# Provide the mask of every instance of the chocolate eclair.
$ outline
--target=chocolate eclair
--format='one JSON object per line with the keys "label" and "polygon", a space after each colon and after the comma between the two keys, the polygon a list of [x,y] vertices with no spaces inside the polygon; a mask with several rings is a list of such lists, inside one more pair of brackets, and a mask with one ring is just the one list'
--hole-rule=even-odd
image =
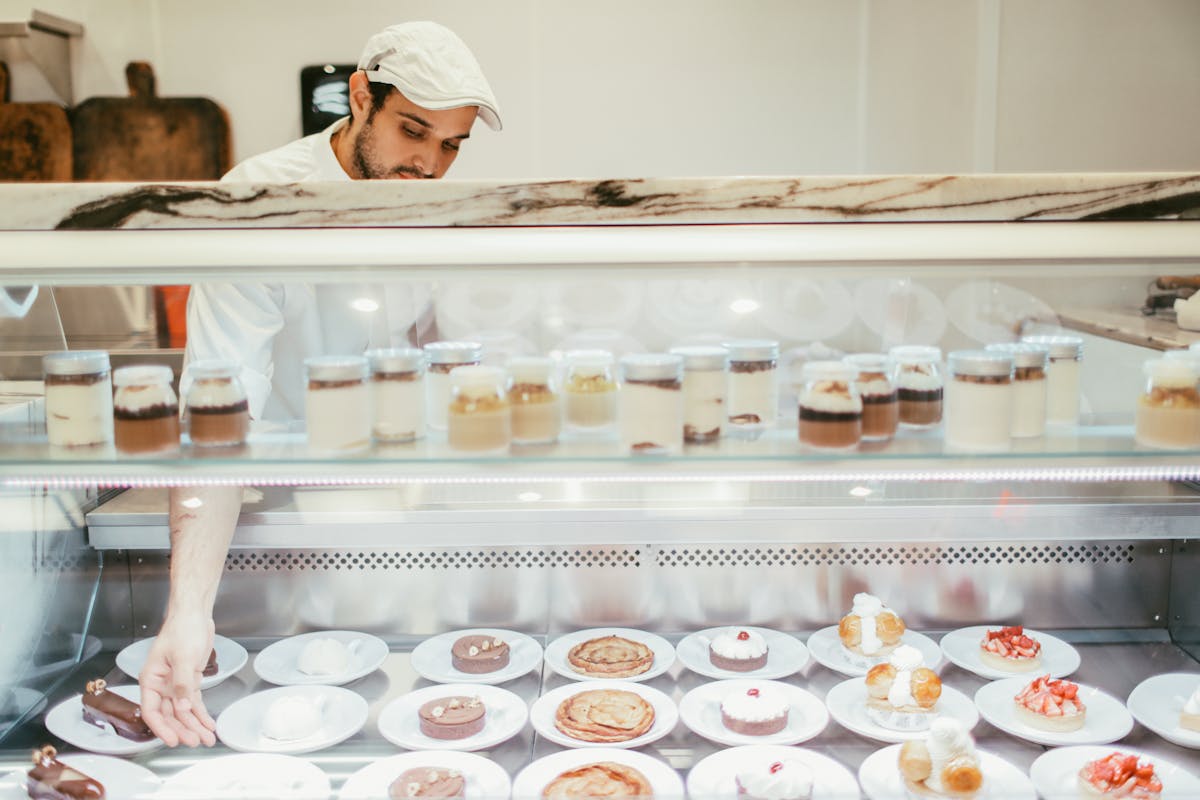
{"label": "chocolate eclair", "polygon": [[211,652],[205,667],[202,672],[202,677],[211,677],[215,675],[219,672],[219,667],[215,647]]}
{"label": "chocolate eclair", "polygon": [[47,745],[32,753],[33,765],[27,775],[27,792],[32,800],[105,800],[105,790],[102,784],[93,778],[57,760],[57,751],[53,746]]}
{"label": "chocolate eclair", "polygon": [[82,713],[85,721],[102,728],[106,724],[110,724],[119,736],[137,742],[143,742],[153,740],[156,736],[143,721],[139,705],[107,689],[107,683],[102,678],[88,682],[82,698],[83,708]]}

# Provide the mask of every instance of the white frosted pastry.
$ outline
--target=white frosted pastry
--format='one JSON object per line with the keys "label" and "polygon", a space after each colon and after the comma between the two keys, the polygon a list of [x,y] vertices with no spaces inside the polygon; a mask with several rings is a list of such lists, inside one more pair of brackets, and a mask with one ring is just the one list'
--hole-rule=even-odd
{"label": "white frosted pastry", "polygon": [[726,728],[740,734],[755,736],[771,735],[780,731],[787,725],[790,705],[786,696],[775,688],[766,684],[730,693],[723,698],[720,707],[723,723]]}
{"label": "white frosted pastry", "polygon": [[896,676],[887,694],[888,701],[893,707],[900,708],[915,706],[917,702],[913,695],[912,688],[912,682],[913,672],[923,666],[923,656],[917,648],[907,645],[902,645],[893,652],[889,662],[896,670]]}
{"label": "white frosted pastry", "polygon": [[350,667],[350,651],[345,644],[335,639],[329,638],[319,638],[311,641],[304,646],[298,658],[297,667],[301,672],[310,675],[336,675],[348,672]]}
{"label": "white frosted pastry", "polygon": [[982,788],[983,778],[979,758],[973,738],[960,721],[948,717],[938,717],[932,724],[926,738],[903,743],[899,756],[899,769],[911,794],[917,797],[928,796],[966,798],[975,795]]}
{"label": "white frosted pastry", "polygon": [[893,611],[885,606],[879,598],[867,593],[859,593],[854,596],[851,611],[839,621],[838,633],[848,660],[859,666],[870,666],[885,659],[899,643],[905,630],[903,620]]}
{"label": "white frosted pastry", "polygon": [[293,696],[285,696],[275,701],[269,706],[263,719],[262,734],[267,738],[279,741],[295,741],[310,737],[318,731],[322,722],[320,710],[315,702],[305,697]]}
{"label": "white frosted pastry", "polygon": [[786,759],[763,765],[758,765],[740,768],[736,773],[735,777],[739,795],[754,800],[807,800],[812,796],[813,782],[813,771],[804,763],[794,759]]}
{"label": "white frosted pastry", "polygon": [[1193,731],[1200,732],[1200,687],[1199,685],[1185,703],[1181,713],[1180,722],[1181,727]]}

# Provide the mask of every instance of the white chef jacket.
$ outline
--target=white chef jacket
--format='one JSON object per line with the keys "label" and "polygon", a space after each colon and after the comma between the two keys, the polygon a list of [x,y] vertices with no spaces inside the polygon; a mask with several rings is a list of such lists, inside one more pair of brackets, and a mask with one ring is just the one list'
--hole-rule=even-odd
{"label": "white chef jacket", "polygon": [[[409,346],[408,333],[414,322],[428,315],[430,292],[425,284],[395,282],[386,284],[281,282],[277,283],[201,283],[192,285],[188,303],[185,365],[195,360],[218,358],[242,364],[241,377],[246,388],[252,417],[282,422],[304,418],[306,381],[303,360],[315,355],[361,355],[368,347]],[[350,180],[334,154],[330,141],[332,134],[348,123],[345,117],[324,130],[240,163],[223,177],[222,181],[277,183]],[[183,394],[192,381],[185,367],[180,386]],[[360,310],[375,304],[375,311]]]}

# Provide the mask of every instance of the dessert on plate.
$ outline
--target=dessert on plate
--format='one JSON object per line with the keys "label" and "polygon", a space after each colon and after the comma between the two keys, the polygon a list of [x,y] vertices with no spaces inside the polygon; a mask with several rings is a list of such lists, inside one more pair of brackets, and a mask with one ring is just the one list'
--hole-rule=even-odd
{"label": "dessert on plate", "polygon": [[653,793],[649,782],[643,774],[633,767],[613,762],[598,762],[580,766],[563,772],[543,788],[542,797],[550,799],[565,798],[620,797],[648,796]]}
{"label": "dessert on plate", "polygon": [[209,657],[203,670],[202,671],[202,677],[211,677],[215,675],[219,672],[219,667],[215,648],[211,650]]}
{"label": "dessert on plate", "polygon": [[111,725],[119,736],[137,742],[151,741],[155,736],[142,718],[140,705],[108,690],[106,680],[96,679],[87,683],[82,698],[82,714],[85,721],[102,729],[106,724]]}
{"label": "dessert on plate", "polygon": [[885,728],[900,731],[924,730],[929,727],[942,687],[940,678],[934,671],[923,666],[923,657],[920,651],[908,645],[902,645],[893,652],[888,662],[876,665],[869,670],[865,678],[868,693],[867,714],[870,719]]}
{"label": "dessert on plate", "polygon": [[1081,796],[1087,800],[1098,798],[1121,798],[1131,800],[1158,800],[1164,787],[1155,771],[1153,764],[1134,755],[1114,752],[1109,755],[1086,763],[1078,773],[1078,784]]}
{"label": "dessert on plate", "polygon": [[867,593],[859,593],[854,596],[852,610],[839,621],[838,634],[848,659],[857,665],[868,666],[878,663],[887,657],[898,646],[905,631],[905,624],[898,614],[884,606],[880,599]]}
{"label": "dessert on plate", "polygon": [[1023,626],[1008,626],[995,631],[987,630],[980,644],[980,659],[985,666],[1008,672],[1025,672],[1037,669],[1041,663],[1041,643],[1024,633]]}
{"label": "dessert on plate", "polygon": [[1200,732],[1200,685],[1196,689],[1186,701],[1181,711],[1180,718],[1180,726],[1185,729],[1196,732]]}
{"label": "dessert on plate", "polygon": [[418,710],[420,731],[431,738],[446,740],[458,740],[466,738],[482,731],[486,720],[486,708],[480,697],[451,696],[426,702]]}
{"label": "dessert on plate", "polygon": [[308,675],[317,676],[342,675],[350,670],[351,658],[350,649],[341,641],[331,638],[318,638],[308,641],[302,649],[297,660],[297,670]]}
{"label": "dessert on plate", "polygon": [[739,672],[746,672],[760,669],[766,665],[768,657],[768,646],[763,636],[757,632],[744,629],[730,628],[713,638],[709,644],[709,659],[713,666],[721,669]]}
{"label": "dessert on plate", "polygon": [[275,700],[268,706],[263,718],[261,734],[270,739],[283,742],[298,741],[312,736],[320,729],[322,722],[321,710],[314,700],[305,696],[286,695]]}
{"label": "dessert on plate", "polygon": [[655,715],[654,707],[637,693],[620,690],[589,690],[575,694],[560,703],[555,714],[555,727],[569,737],[587,742],[615,743],[628,741],[643,735],[653,726]]}
{"label": "dessert on plate", "polygon": [[925,738],[904,742],[899,752],[899,769],[910,795],[919,798],[969,798],[979,793],[983,785],[983,774],[973,738],[958,719],[947,717],[940,717],[933,721]]}
{"label": "dessert on plate", "polygon": [[754,736],[762,736],[777,733],[787,726],[790,706],[786,697],[774,687],[767,685],[762,685],[732,692],[721,701],[721,715],[724,726],[735,733]]}
{"label": "dessert on plate", "polygon": [[1036,679],[1015,696],[1016,714],[1019,720],[1033,728],[1057,732],[1068,732],[1081,729],[1085,723],[1086,707],[1078,697],[1078,685],[1066,680],[1052,680],[1048,674]]}
{"label": "dessert on plate", "polygon": [[38,750],[33,751],[33,767],[28,771],[26,787],[29,797],[35,800],[105,800],[105,787],[97,780],[58,760],[56,750],[53,746],[47,745]]}
{"label": "dessert on plate", "polygon": [[740,767],[734,776],[738,796],[747,800],[811,800],[814,780],[812,769],[802,762],[794,759],[787,759],[767,764]]}
{"label": "dessert on plate", "polygon": [[407,770],[399,775],[389,786],[388,793],[389,800],[407,800],[407,798],[464,798],[465,778],[461,772],[453,769],[434,767],[418,767]]}
{"label": "dessert on plate", "polygon": [[622,678],[629,677],[647,672],[652,666],[654,659],[653,651],[644,644],[617,636],[612,635],[589,640],[576,645],[568,651],[567,660],[573,671],[596,677],[609,678]]}
{"label": "dessert on plate", "polygon": [[497,671],[507,666],[510,660],[510,648],[507,643],[497,637],[478,635],[467,635],[456,640],[451,647],[451,660],[453,668],[462,672],[472,674],[483,674]]}

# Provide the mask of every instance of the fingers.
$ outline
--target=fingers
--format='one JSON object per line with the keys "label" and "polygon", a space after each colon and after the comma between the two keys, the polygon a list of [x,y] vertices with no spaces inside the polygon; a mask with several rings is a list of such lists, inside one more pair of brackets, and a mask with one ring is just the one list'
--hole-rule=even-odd
{"label": "fingers", "polygon": [[141,706],[143,719],[154,734],[163,741],[166,746],[175,748],[179,743],[179,739],[174,730],[169,724],[161,709],[163,703],[161,694],[148,684],[147,677],[144,672],[139,680],[141,685]]}
{"label": "fingers", "polygon": [[196,713],[194,707],[184,707],[182,703],[187,703],[183,701],[176,705],[175,717],[191,737],[195,737],[196,743],[190,746],[202,745],[211,746],[215,744],[215,736],[212,730],[205,726]]}
{"label": "fingers", "polygon": [[179,712],[171,700],[164,700],[163,705],[168,724],[171,726],[180,743],[188,747],[197,747],[201,741],[199,735],[184,724],[179,717]]}

